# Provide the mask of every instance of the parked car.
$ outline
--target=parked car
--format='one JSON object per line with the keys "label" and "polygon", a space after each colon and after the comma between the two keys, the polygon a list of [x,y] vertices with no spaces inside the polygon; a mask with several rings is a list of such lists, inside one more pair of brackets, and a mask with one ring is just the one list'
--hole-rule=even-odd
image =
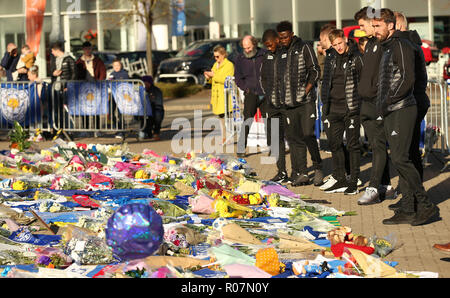
{"label": "parked car", "polygon": [[238,53],[242,53],[243,50],[240,44],[240,38],[226,38],[228,39],[206,40],[200,40],[190,43],[187,47],[183,49],[173,58],[167,59],[160,63],[156,76],[156,81],[161,82],[167,82],[182,83],[186,82],[195,84],[206,85],[206,81],[203,74],[205,70],[210,70],[215,62],[213,53],[213,49],[215,46],[220,44],[225,47],[228,53],[228,59],[232,62]]}

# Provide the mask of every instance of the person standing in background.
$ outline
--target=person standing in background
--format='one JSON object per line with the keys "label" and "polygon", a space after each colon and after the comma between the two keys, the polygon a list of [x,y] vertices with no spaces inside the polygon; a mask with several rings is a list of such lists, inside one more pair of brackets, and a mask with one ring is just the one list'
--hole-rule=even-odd
{"label": "person standing in background", "polygon": [[[426,92],[427,90],[428,78],[425,59],[421,46],[422,44],[421,39],[417,32],[408,30],[408,25],[406,17],[401,12],[394,12],[396,19],[396,32],[400,37],[410,41],[414,48],[415,77],[413,94],[417,105],[417,116],[414,127],[411,143],[409,150],[409,157],[412,162],[419,173],[422,183],[423,181],[423,170],[422,157],[420,149],[421,124],[425,117],[430,106],[430,100]],[[395,210],[399,209],[402,203],[404,196],[402,192],[402,197],[399,202],[388,206],[390,210]],[[405,186],[399,185],[400,193]]]}
{"label": "person standing in background", "polygon": [[382,52],[379,75],[379,82],[376,102],[377,114],[384,118],[384,132],[389,144],[391,159],[399,174],[399,183],[402,194],[401,206],[395,212],[394,216],[383,220],[383,224],[389,225],[406,223],[415,226],[425,224],[434,216],[438,214],[439,208],[431,202],[423,186],[419,173],[409,158],[409,152],[414,129],[414,125],[417,119],[417,104],[414,96],[415,76],[415,47],[409,40],[403,38],[400,31],[395,30],[396,19],[394,13],[389,9],[382,8],[379,17],[375,17],[372,22],[376,38],[379,40]]}
{"label": "person standing in background", "polygon": [[[358,193],[357,184],[360,171],[360,121],[359,117],[360,109],[360,99],[357,89],[360,74],[363,64],[357,44],[351,39],[347,40],[343,31],[339,29],[334,29],[329,33],[329,37],[332,47],[326,51],[326,57],[323,80],[321,90],[321,97],[323,104],[322,111],[329,123],[328,136],[332,153],[333,169],[333,176],[338,181],[324,191],[328,193],[341,192],[349,195]],[[345,132],[349,154],[350,164],[350,178],[348,183],[345,168],[345,154],[343,148],[343,142],[344,132]]]}
{"label": "person standing in background", "polygon": [[[317,94],[316,90],[317,84],[320,78],[320,68],[318,64],[314,49],[300,38],[294,35],[291,22],[283,21],[278,24],[276,29],[279,36],[281,48],[277,53],[276,75],[277,97],[278,105],[283,107],[282,111],[284,119],[285,131],[290,149],[292,165],[292,171],[290,179],[292,186],[306,185],[310,183],[307,166],[307,151],[309,151],[313,162],[314,178],[313,182],[315,186],[320,186],[323,182],[322,162],[314,130],[316,118],[316,102]],[[280,151],[285,149],[284,146],[280,146]]]}
{"label": "person standing in background", "polygon": [[383,117],[377,114],[376,103],[379,75],[379,67],[381,60],[381,47],[378,40],[374,35],[374,29],[372,25],[373,18],[368,15],[369,7],[364,7],[355,13],[354,17],[361,29],[369,39],[366,45],[363,57],[364,68],[362,69],[358,86],[358,92],[362,100],[361,105],[360,120],[369,141],[372,151],[372,163],[371,174],[369,184],[364,193],[358,200],[358,205],[367,205],[379,203],[385,199],[393,199],[398,195],[390,183],[390,173],[387,149],[387,143],[385,133],[384,135]]}
{"label": "person standing in background", "polygon": [[232,62],[227,59],[227,53],[225,48],[221,45],[218,45],[213,48],[214,57],[216,61],[210,71],[205,71],[204,75],[207,81],[211,82],[211,100],[212,112],[219,117],[221,123],[222,139],[222,144],[224,145],[227,138],[226,134],[225,119],[224,121],[225,114],[230,112],[232,108],[229,104],[229,110],[225,112],[225,106],[224,85],[225,81],[228,76],[234,76],[234,66]]}
{"label": "person standing in background", "polygon": [[108,79],[113,80],[126,80],[130,79],[128,72],[124,69],[122,63],[120,59],[114,59],[112,63],[113,71],[109,76]]}
{"label": "person standing in background", "polygon": [[266,51],[258,46],[258,42],[256,38],[247,34],[242,40],[241,43],[244,52],[239,54],[234,62],[235,64],[235,81],[237,86],[244,91],[244,105],[243,122],[238,142],[238,148],[237,157],[245,157],[246,155],[247,140],[251,125],[258,108],[263,106],[262,105],[264,94],[260,82],[260,71],[262,62]]}
{"label": "person standing in background", "polygon": [[[267,29],[263,34],[262,41],[268,51],[266,53],[261,66],[261,71],[260,82],[265,95],[264,103],[265,107],[266,131],[268,146],[270,146],[270,155],[274,155],[276,158],[277,174],[270,180],[279,183],[286,183],[290,181],[287,173],[285,162],[285,150],[281,150],[281,146],[285,148],[284,135],[284,121],[277,98],[276,77],[275,69],[277,61],[277,51],[279,51],[279,40],[278,33],[273,29]],[[272,127],[272,119],[279,119],[274,123],[278,123],[278,127]],[[275,137],[278,137],[278,145],[276,140],[271,140]],[[272,135],[272,129],[276,132],[275,135]]]}
{"label": "person standing in background", "polygon": [[28,79],[28,70],[34,65],[36,58],[28,45],[23,45],[21,51],[21,55],[16,67],[16,71],[13,72],[13,80],[16,81],[16,80],[21,81],[27,81]]}
{"label": "person standing in background", "polygon": [[77,80],[93,81],[96,80],[101,81],[106,79],[106,68],[103,61],[92,53],[92,45],[89,41],[82,44],[83,51],[83,55],[76,61],[76,71],[77,75],[76,76]]}
{"label": "person standing in background", "polygon": [[15,72],[18,63],[20,58],[20,56],[18,53],[17,46],[13,43],[8,43],[6,52],[3,57],[0,64],[1,66],[6,72],[7,81],[13,81],[13,72]]}

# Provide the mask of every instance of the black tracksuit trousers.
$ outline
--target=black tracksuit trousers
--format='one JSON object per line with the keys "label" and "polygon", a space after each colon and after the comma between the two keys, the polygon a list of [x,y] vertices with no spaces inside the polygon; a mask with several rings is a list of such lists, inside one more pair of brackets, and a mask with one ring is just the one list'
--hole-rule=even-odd
{"label": "black tracksuit trousers", "polygon": [[346,177],[346,158],[343,143],[343,137],[345,132],[347,142],[346,147],[349,153],[350,172],[351,182],[356,184],[359,177],[360,169],[360,164],[361,150],[359,141],[360,135],[360,119],[359,115],[350,116],[346,113],[336,112],[331,108],[331,112],[327,116],[330,125],[327,130],[328,132],[327,136],[329,140],[330,149],[332,153],[333,171],[333,177],[339,181],[345,181]]}
{"label": "black tracksuit trousers", "polygon": [[418,171],[422,181],[423,181],[423,171],[422,156],[420,150],[421,125],[421,124],[427,113],[428,109],[429,108],[423,109],[425,108],[419,109],[418,107],[417,112],[417,116],[416,121],[414,125],[414,129],[410,148],[409,153],[410,158],[414,165]]}
{"label": "black tracksuit trousers", "polygon": [[267,143],[270,148],[271,152],[271,156],[277,157],[276,165],[277,165],[278,172],[286,172],[285,155],[285,128],[284,124],[285,120],[281,111],[281,109],[277,109],[270,106],[265,106],[265,125],[266,129]]}
{"label": "black tracksuit trousers", "polygon": [[399,174],[399,185],[402,193],[401,208],[401,212],[408,213],[415,213],[420,209],[430,207],[432,204],[423,186],[421,176],[410,159],[409,154],[410,147],[414,132],[414,126],[417,120],[417,107],[413,105],[392,112],[384,117],[384,129],[385,135],[389,144],[391,160],[396,169]]}
{"label": "black tracksuit trousers", "polygon": [[[322,168],[322,161],[315,134],[316,107],[314,102],[309,102],[293,108],[285,109],[280,109],[282,115],[285,134],[290,148],[291,161],[292,165],[292,172],[300,174],[308,174],[307,165],[307,151],[310,152],[314,170]],[[281,143],[280,148],[280,154],[284,154],[284,143]]]}
{"label": "black tracksuit trousers", "polygon": [[258,95],[253,93],[245,93],[244,106],[243,117],[244,115],[244,122],[241,128],[238,143],[238,153],[244,153],[247,146],[247,140],[251,126],[258,108],[260,106],[261,102]]}
{"label": "black tracksuit trousers", "polygon": [[360,120],[372,148],[372,162],[371,175],[369,185],[369,187],[373,187],[377,189],[380,185],[390,185],[390,177],[386,137],[384,133],[383,119],[377,120],[379,116],[378,115],[375,104],[369,101],[363,100],[361,104]]}

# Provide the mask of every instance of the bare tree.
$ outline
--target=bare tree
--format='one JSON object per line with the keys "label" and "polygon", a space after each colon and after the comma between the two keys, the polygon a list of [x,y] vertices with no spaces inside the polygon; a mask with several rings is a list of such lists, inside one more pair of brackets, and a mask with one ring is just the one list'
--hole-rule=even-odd
{"label": "bare tree", "polygon": [[152,28],[153,24],[160,19],[166,18],[168,21],[171,14],[171,0],[110,0],[108,6],[112,7],[121,4],[131,8],[127,12],[121,15],[119,23],[127,23],[136,19],[135,18],[145,26],[146,30],[146,48],[147,66],[148,64],[147,73],[149,75],[153,75],[152,42],[152,34],[153,36]]}

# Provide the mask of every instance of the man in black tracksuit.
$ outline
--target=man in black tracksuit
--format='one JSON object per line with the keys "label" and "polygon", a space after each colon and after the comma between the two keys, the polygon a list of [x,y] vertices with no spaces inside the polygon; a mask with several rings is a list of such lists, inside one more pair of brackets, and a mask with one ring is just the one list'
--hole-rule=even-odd
{"label": "man in black tracksuit", "polygon": [[372,20],[367,13],[369,7],[364,7],[355,13],[355,19],[360,27],[366,34],[369,38],[363,56],[364,67],[360,75],[360,80],[358,86],[358,92],[362,100],[361,105],[360,120],[366,134],[372,150],[372,163],[371,174],[369,184],[364,193],[358,200],[358,205],[367,205],[379,203],[386,198],[392,199],[396,197],[395,190],[391,185],[389,163],[387,149],[387,144],[383,129],[383,120],[377,113],[375,105],[378,87],[377,86],[378,82],[379,66],[381,58],[381,49],[378,39],[374,36],[374,31],[372,25]]}
{"label": "man in black tracksuit", "polygon": [[[273,103],[276,103],[275,76],[275,69],[277,58],[277,52],[279,49],[279,42],[278,33],[272,29],[268,29],[263,33],[262,40],[268,51],[267,51],[261,66],[261,70],[260,83],[265,95],[264,101],[263,103],[265,112],[265,116],[267,143],[270,148],[271,155],[277,157],[277,174],[274,178],[270,179],[275,182],[284,183],[289,182],[285,162],[285,154],[280,154],[280,146],[285,146],[284,139],[283,119],[280,110],[280,106],[274,106]],[[278,144],[275,139],[278,138]],[[272,135],[272,129],[274,132]]]}
{"label": "man in black tracksuit", "polygon": [[[363,63],[359,49],[357,44],[351,39],[346,42],[346,38],[344,32],[338,29],[334,29],[329,33],[329,37],[332,47],[327,50],[321,92],[321,97],[323,105],[322,109],[324,117],[328,120],[329,125],[328,130],[328,134],[332,155],[333,169],[333,176],[337,181],[334,185],[324,190],[328,193],[343,192],[346,194],[354,194],[358,192],[357,183],[360,171],[360,145],[359,141],[360,135],[360,98],[357,89],[359,78]],[[349,154],[350,164],[350,181],[347,183],[345,165],[345,154],[343,148],[343,137],[345,131]]]}
{"label": "man in black tracksuit", "polygon": [[420,127],[422,122],[425,117],[430,106],[430,101],[426,92],[428,80],[425,58],[421,47],[422,43],[421,39],[416,30],[411,31],[407,29],[406,18],[401,13],[395,13],[397,17],[396,20],[397,24],[400,22],[406,23],[405,25],[396,27],[401,31],[397,33],[402,38],[409,40],[414,47],[415,67],[415,75],[414,94],[417,104],[418,116],[416,121],[412,143],[410,149],[410,158],[418,171],[423,181],[423,167],[421,155],[419,147],[420,145]]}
{"label": "man in black tracksuit", "polygon": [[257,47],[257,41],[254,37],[247,35],[242,39],[243,53],[239,54],[234,62],[235,68],[235,76],[236,84],[240,89],[244,91],[244,122],[241,128],[238,144],[238,151],[237,155],[240,157],[246,157],[245,150],[247,146],[247,140],[251,125],[254,117],[263,100],[262,100],[264,93],[259,82],[261,65],[266,51],[264,49]]}
{"label": "man in black tracksuit", "polygon": [[419,173],[409,158],[409,151],[417,115],[417,106],[413,91],[415,82],[415,63],[414,46],[408,40],[401,38],[399,31],[395,31],[395,15],[390,9],[381,9],[379,17],[375,18],[372,22],[376,36],[382,48],[382,56],[380,64],[379,83],[376,102],[377,110],[384,120],[384,131],[389,144],[391,159],[399,174],[399,182],[402,194],[401,207],[395,211],[395,215],[388,219],[383,220],[383,224],[393,224],[408,223],[414,226],[423,224],[427,222],[438,213],[439,209],[430,201],[422,183]]}
{"label": "man in black tracksuit", "polygon": [[[428,79],[426,68],[426,64],[423,52],[421,48],[422,42],[420,37],[416,30],[411,31],[407,30],[407,23],[404,15],[396,12],[396,28],[400,31],[395,32],[402,38],[409,40],[414,47],[415,75],[414,92],[414,96],[416,100],[417,108],[417,116],[414,127],[411,144],[409,151],[409,157],[418,171],[422,181],[423,181],[423,168],[422,159],[420,148],[421,123],[425,117],[430,106],[430,101],[426,92]],[[401,200],[398,203],[390,205],[388,209],[395,210],[401,206]],[[400,191],[402,190],[402,186],[400,184]]]}
{"label": "man in black tracksuit", "polygon": [[[290,180],[293,186],[305,185],[309,183],[307,164],[307,149],[309,150],[313,164],[314,174],[314,185],[319,187],[323,182],[322,162],[314,129],[316,117],[316,100],[317,96],[316,91],[317,83],[320,77],[320,68],[314,51],[311,45],[307,44],[300,38],[294,35],[292,31],[292,24],[286,20],[277,24],[277,30],[280,40],[281,47],[277,54],[277,59],[275,69],[275,91],[277,96],[273,98],[273,106],[279,107],[284,119],[283,123],[286,136],[289,144],[291,157],[292,169]],[[284,146],[280,146],[280,154],[284,154]]]}

